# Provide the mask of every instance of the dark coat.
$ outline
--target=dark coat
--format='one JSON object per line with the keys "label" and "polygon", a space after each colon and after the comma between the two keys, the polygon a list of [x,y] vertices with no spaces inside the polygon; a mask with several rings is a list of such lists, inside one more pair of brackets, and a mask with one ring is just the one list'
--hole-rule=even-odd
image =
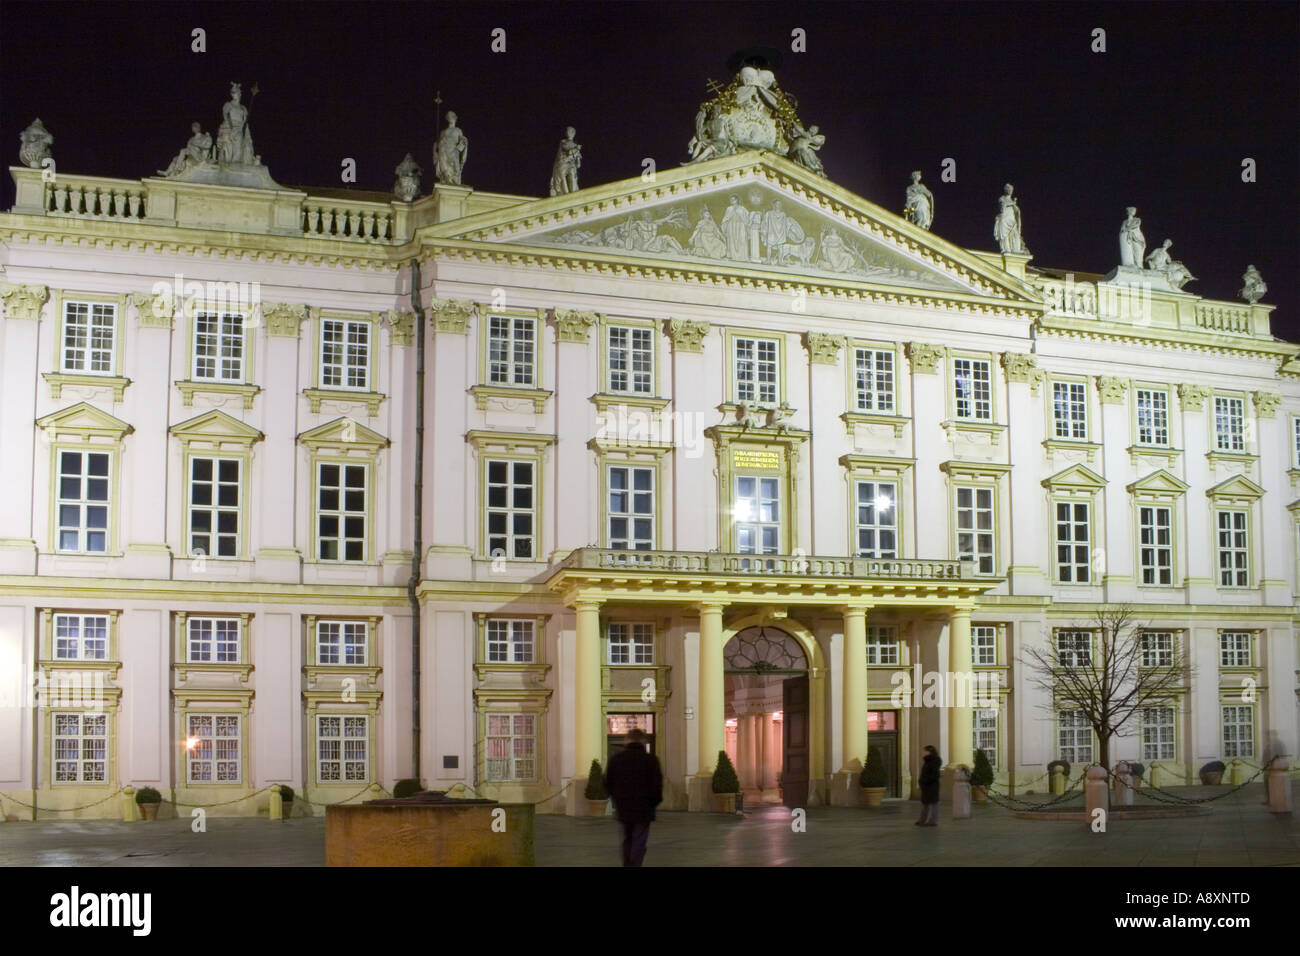
{"label": "dark coat", "polygon": [[655,820],[655,808],[662,801],[663,789],[663,777],[657,758],[646,752],[644,745],[631,742],[624,750],[611,758],[605,777],[606,787],[613,800],[617,818],[624,823],[647,823]]}
{"label": "dark coat", "polygon": [[918,782],[921,790],[921,803],[926,804],[939,803],[939,796],[942,761],[936,754],[927,754],[924,759]]}

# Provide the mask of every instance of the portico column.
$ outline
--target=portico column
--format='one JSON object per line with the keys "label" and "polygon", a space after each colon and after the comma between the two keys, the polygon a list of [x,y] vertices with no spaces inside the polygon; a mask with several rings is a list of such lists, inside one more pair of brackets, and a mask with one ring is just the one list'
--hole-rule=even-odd
{"label": "portico column", "polygon": [[952,607],[949,622],[948,686],[951,698],[946,701],[948,708],[948,766],[963,764],[973,768],[973,719],[972,700],[974,689],[970,676],[972,672],[971,633],[971,607],[962,605]]}
{"label": "portico column", "polygon": [[601,753],[601,734],[600,635],[600,602],[581,600],[575,603],[576,619],[576,658],[574,666],[575,684],[575,776],[586,779],[593,758],[599,760]]}
{"label": "portico column", "polygon": [[841,772],[850,773],[860,772],[867,751],[868,741],[867,721],[868,701],[865,617],[868,608],[862,606],[849,606],[843,610],[844,630],[844,661],[842,679],[842,735],[843,745]]}
{"label": "portico column", "polygon": [[725,748],[725,712],[722,631],[722,604],[700,604],[700,624],[698,710],[699,777],[711,776],[715,768],[719,751]]}

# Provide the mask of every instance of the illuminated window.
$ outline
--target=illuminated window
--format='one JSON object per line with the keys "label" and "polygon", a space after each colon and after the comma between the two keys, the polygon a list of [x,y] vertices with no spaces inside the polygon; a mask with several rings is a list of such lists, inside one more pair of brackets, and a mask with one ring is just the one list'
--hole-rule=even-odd
{"label": "illuminated window", "polygon": [[53,778],[55,783],[104,783],[107,779],[107,714],[53,713]]}
{"label": "illuminated window", "polygon": [[635,623],[611,622],[608,626],[609,650],[609,664],[614,665],[650,665],[654,663],[654,628],[652,623]]}
{"label": "illuminated window", "polygon": [[368,716],[336,715],[317,715],[317,778],[321,783],[338,782],[366,782],[369,778],[368,760],[369,738],[369,720]]}
{"label": "illuminated window", "polygon": [[190,784],[207,783],[238,783],[241,779],[241,716],[231,714],[189,714],[186,721],[187,735],[187,780]]}

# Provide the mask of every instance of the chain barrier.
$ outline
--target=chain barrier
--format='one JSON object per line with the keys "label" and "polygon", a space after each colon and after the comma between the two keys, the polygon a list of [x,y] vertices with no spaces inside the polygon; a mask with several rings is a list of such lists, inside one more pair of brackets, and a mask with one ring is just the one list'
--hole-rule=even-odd
{"label": "chain barrier", "polygon": [[[1143,795],[1157,802],[1172,805],[1200,805],[1222,799],[1240,791],[1260,777],[1268,767],[1267,761],[1248,779],[1237,785],[1233,785],[1226,791],[1206,797],[1196,798],[1186,797],[1149,785],[1143,789],[1129,784],[1137,797]],[[1107,770],[1108,781],[1113,785],[1118,776],[1111,770]]]}
{"label": "chain barrier", "polygon": [[269,790],[271,785],[253,792],[224,802],[212,804],[193,804],[164,799],[162,803],[169,803],[174,806],[180,807],[197,808],[210,808],[226,806],[249,799]]}
{"label": "chain barrier", "polygon": [[1076,793],[1075,790],[1086,776],[1086,767],[1074,780],[1068,784],[1065,792],[1047,801],[1041,802],[1021,800],[1009,794],[1002,794],[988,789],[988,795],[991,802],[1006,809],[1019,810],[1030,812],[1045,812],[1052,809],[1065,802],[1082,796],[1082,790]]}
{"label": "chain barrier", "polygon": [[[369,783],[360,790],[348,797],[331,803],[320,803],[303,798],[304,802],[317,807],[326,807],[337,804],[345,804],[371,789]],[[386,789],[380,786],[380,791],[388,793]]]}
{"label": "chain barrier", "polygon": [[82,810],[99,805],[121,794],[125,788],[119,788],[118,790],[99,800],[92,803],[77,807],[61,808],[42,808],[36,805],[26,803],[11,796],[6,792],[0,792],[0,796],[18,805],[44,813],[67,812]]}

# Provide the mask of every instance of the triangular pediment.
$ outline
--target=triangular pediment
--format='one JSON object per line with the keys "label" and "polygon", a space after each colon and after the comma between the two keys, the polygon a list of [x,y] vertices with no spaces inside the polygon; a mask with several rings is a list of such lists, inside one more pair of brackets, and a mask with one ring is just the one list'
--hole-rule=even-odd
{"label": "triangular pediment", "polygon": [[85,402],[77,404],[50,414],[36,420],[38,426],[54,435],[63,434],[73,434],[88,438],[92,436],[108,437],[118,440],[133,431],[133,426]]}
{"label": "triangular pediment", "polygon": [[220,410],[213,410],[172,426],[169,432],[183,440],[201,439],[209,441],[238,443],[248,445],[260,440],[265,436],[259,430],[236,419]]}
{"label": "triangular pediment", "polygon": [[1082,489],[1097,490],[1105,487],[1106,481],[1100,476],[1083,465],[1075,464],[1043,480],[1041,484],[1050,489]]}
{"label": "triangular pediment", "polygon": [[533,261],[568,256],[594,261],[620,262],[640,273],[657,267],[670,275],[699,272],[789,283],[792,279],[818,285],[856,286],[950,298],[993,300],[1005,307],[1041,305],[1038,295],[1018,279],[981,258],[773,153],[750,151],[729,157],[656,172],[654,182],[630,179],[456,219],[420,231],[426,242],[437,245],[487,244]]}
{"label": "triangular pediment", "polygon": [[1206,493],[1209,498],[1221,498],[1257,499],[1263,496],[1264,490],[1261,486],[1243,475],[1236,475],[1208,489]]}
{"label": "triangular pediment", "polygon": [[385,447],[390,443],[387,438],[348,417],[344,416],[303,432],[298,437],[298,441],[311,447],[348,445],[376,449]]}
{"label": "triangular pediment", "polygon": [[1173,496],[1182,494],[1188,489],[1189,485],[1167,471],[1160,469],[1130,484],[1125,488],[1131,493],[1145,493],[1150,495]]}

